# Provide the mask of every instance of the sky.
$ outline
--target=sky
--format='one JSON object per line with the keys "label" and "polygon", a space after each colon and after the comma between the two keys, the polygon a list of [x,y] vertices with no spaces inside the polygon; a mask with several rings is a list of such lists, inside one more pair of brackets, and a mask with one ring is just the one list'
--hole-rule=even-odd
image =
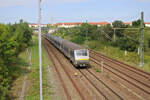
{"label": "sky", "polygon": [[[103,21],[112,22],[115,20],[121,20],[125,22],[130,22],[139,19],[141,15],[140,15],[143,10],[144,14],[144,21],[146,22],[150,22],[150,0],[41,0],[41,9],[42,23],[45,24],[51,23],[66,22],[86,22],[86,20],[89,22],[101,22]],[[13,23],[17,22],[21,19],[30,23],[37,23],[38,21],[38,0],[0,0],[0,23]]]}

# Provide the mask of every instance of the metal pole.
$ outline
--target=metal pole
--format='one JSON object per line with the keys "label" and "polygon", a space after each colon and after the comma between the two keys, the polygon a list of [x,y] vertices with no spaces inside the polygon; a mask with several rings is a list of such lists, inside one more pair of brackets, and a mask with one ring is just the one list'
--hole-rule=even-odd
{"label": "metal pole", "polygon": [[114,36],[114,43],[116,41],[116,37],[115,28],[114,29],[114,33],[113,38]]}
{"label": "metal pole", "polygon": [[42,55],[41,42],[41,0],[39,0],[39,11],[38,9],[39,13],[39,21],[38,25],[39,29],[39,68],[40,70],[39,69],[40,77],[40,100],[44,99],[42,97]]}
{"label": "metal pole", "polygon": [[[88,25],[87,26],[86,29],[86,48],[88,48],[88,41],[87,37],[88,33]],[[86,25],[87,23],[88,24],[87,21],[86,19]]]}
{"label": "metal pole", "polygon": [[143,32],[144,26],[144,14],[145,13],[141,12],[141,22],[140,35],[140,40],[139,38],[140,42],[139,54],[140,52],[139,56],[140,58],[140,62],[139,66],[142,67],[144,64],[143,56],[144,46],[144,36]]}

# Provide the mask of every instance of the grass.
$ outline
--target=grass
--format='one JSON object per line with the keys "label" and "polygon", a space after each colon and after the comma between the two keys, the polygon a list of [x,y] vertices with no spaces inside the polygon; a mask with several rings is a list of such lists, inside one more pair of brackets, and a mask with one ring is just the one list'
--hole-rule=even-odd
{"label": "grass", "polygon": [[96,72],[100,72],[102,71],[98,68],[94,68],[94,69]]}
{"label": "grass", "polygon": [[107,78],[110,78],[110,76],[108,72],[106,75]]}
{"label": "grass", "polygon": [[24,52],[22,52],[19,56],[15,62],[15,63],[11,69],[12,72],[13,70],[12,78],[13,76],[13,80],[12,80],[10,89],[8,93],[7,99],[10,100],[16,100],[17,97],[18,99],[18,94],[22,88],[22,87],[24,76],[27,71],[28,64],[27,61],[27,56],[28,58],[27,53],[26,51]]}
{"label": "grass", "polygon": [[[150,53],[146,52],[145,51],[144,58],[144,63],[145,63],[143,67],[139,67],[139,60],[140,62],[139,57],[139,55],[135,52],[127,52],[127,54],[125,57],[125,51],[121,50],[117,47],[114,47],[107,44],[102,43],[98,41],[94,41],[90,40],[92,41],[88,41],[88,45],[90,49],[92,49],[101,53],[108,56],[109,57],[116,59],[125,63],[136,67],[148,72],[150,72],[150,56],[148,54]],[[67,39],[68,39],[66,35],[64,38]],[[85,47],[85,42],[84,44],[81,45]]]}
{"label": "grass", "polygon": [[[39,85],[40,87],[39,78],[39,58],[38,54],[39,56],[38,49],[38,42],[37,37],[33,36],[34,44],[32,48],[32,53],[31,60],[32,64],[31,67],[31,71],[28,76],[28,79],[30,82],[31,83],[30,86],[28,93],[26,95],[25,100],[40,100],[40,90]],[[43,81],[42,79],[43,84],[42,82],[43,90],[43,99],[46,100],[51,100],[50,95],[50,87],[48,81],[46,68],[49,64],[49,61],[47,55],[46,57],[46,53],[44,49],[42,48],[42,68],[43,76],[42,74]]]}
{"label": "grass", "polygon": [[[105,43],[97,41],[89,40],[88,43],[89,48],[97,51],[112,58],[116,59],[123,62],[136,67],[148,72],[150,72],[150,48],[148,48],[148,44],[150,37],[150,28],[146,27],[145,29],[144,27],[144,40],[145,46],[144,50],[145,48],[144,57],[144,63],[145,63],[143,67],[139,67],[139,55],[135,52],[127,52],[127,54],[125,57],[125,51],[119,49],[119,47],[114,47]],[[74,39],[75,35],[74,37],[74,34],[65,34],[64,31],[62,35],[62,33],[56,33],[53,35],[59,36],[65,39],[70,40]],[[85,43],[81,44],[81,45],[85,47]]]}
{"label": "grass", "polygon": [[149,72],[150,72],[150,56],[148,56],[145,54],[144,58],[144,62],[145,62],[144,66],[140,68],[139,65],[139,55],[137,53],[133,52],[127,52],[127,54],[125,57],[125,51],[118,49],[120,48],[109,46],[111,45],[106,45],[97,41],[89,41],[88,44],[89,44],[89,48],[90,48],[99,52],[110,57],[118,60],[128,64],[136,67],[146,71]]}

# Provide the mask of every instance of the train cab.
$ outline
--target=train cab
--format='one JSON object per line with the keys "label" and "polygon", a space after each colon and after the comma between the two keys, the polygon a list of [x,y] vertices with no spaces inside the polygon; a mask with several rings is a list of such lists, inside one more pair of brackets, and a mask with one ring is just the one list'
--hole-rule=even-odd
{"label": "train cab", "polygon": [[87,49],[83,49],[79,50],[75,50],[74,52],[75,58],[75,65],[82,67],[90,65],[89,64],[89,53]]}

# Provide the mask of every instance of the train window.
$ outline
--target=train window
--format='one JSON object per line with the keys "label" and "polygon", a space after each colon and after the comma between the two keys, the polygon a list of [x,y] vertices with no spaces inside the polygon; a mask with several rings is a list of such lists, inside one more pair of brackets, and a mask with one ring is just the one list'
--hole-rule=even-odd
{"label": "train window", "polygon": [[83,52],[82,51],[82,56],[87,56],[87,51]]}
{"label": "train window", "polygon": [[87,50],[79,50],[81,51],[77,51],[76,55],[79,56],[87,56]]}
{"label": "train window", "polygon": [[77,56],[81,56],[83,54],[81,52],[77,52]]}

